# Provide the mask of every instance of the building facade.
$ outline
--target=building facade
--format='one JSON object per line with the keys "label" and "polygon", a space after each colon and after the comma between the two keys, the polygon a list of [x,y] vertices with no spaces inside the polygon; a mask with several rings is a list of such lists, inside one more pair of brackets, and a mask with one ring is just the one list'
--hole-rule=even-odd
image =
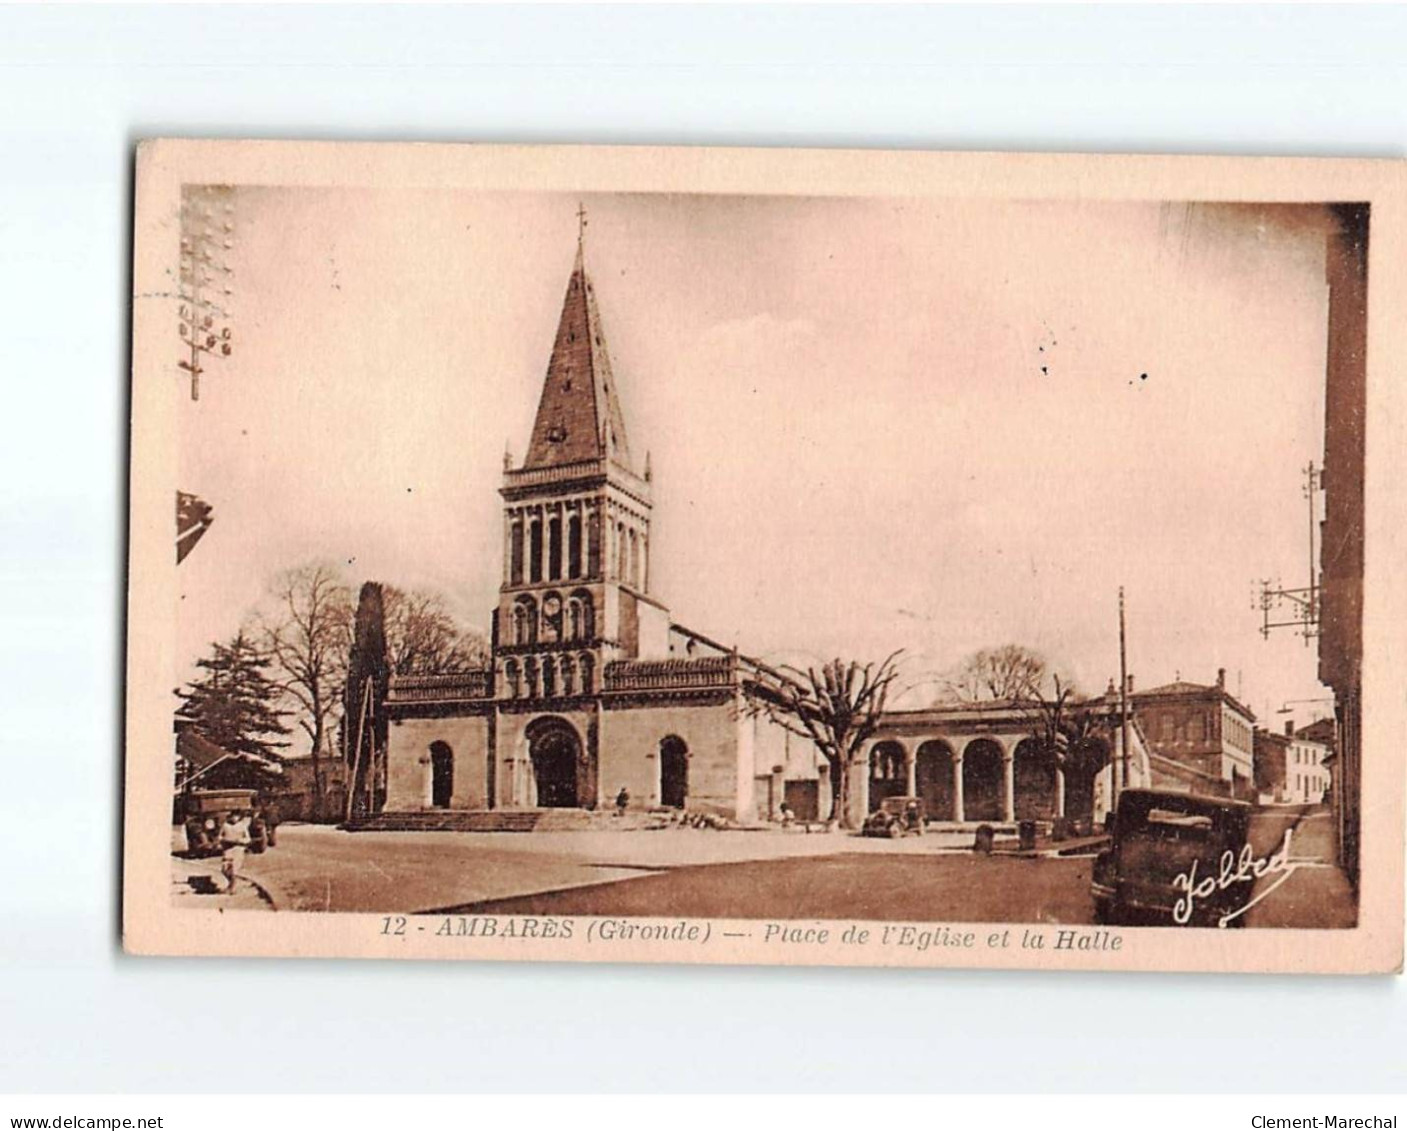
{"label": "building facade", "polygon": [[648,457],[638,461],[630,448],[595,293],[580,247],[571,273],[526,455],[519,466],[506,456],[501,489],[503,569],[492,631],[493,663],[481,670],[452,675],[392,678],[387,694],[386,809],[602,808],[614,804],[624,790],[631,805],[698,809],[748,821],[757,815],[755,778],[770,781],[794,739],[747,705],[744,682],[757,671],[752,661],[676,624],[652,587],[652,476]]}
{"label": "building facade", "polygon": [[1321,804],[1327,800],[1331,786],[1332,742],[1324,739],[1320,728],[1310,726],[1296,731],[1293,722],[1287,722],[1282,734],[1258,728],[1255,732],[1255,775],[1258,794],[1262,801],[1291,804]]}
{"label": "building facade", "polygon": [[1290,732],[1280,733],[1257,727],[1253,735],[1254,777],[1258,798],[1265,803],[1284,803],[1289,800],[1286,774],[1289,758]]}
{"label": "building facade", "polygon": [[1362,782],[1362,716],[1363,600],[1365,548],[1365,442],[1369,217],[1368,204],[1347,202],[1332,206],[1335,223],[1326,240],[1325,278],[1328,289],[1328,312],[1323,479],[1325,510],[1319,538],[1318,647],[1319,680],[1334,691],[1336,724],[1332,792],[1339,861],[1356,887],[1360,864]]}
{"label": "building facade", "polygon": [[1154,786],[1242,798],[1254,796],[1254,713],[1226,690],[1224,668],[1211,686],[1181,680],[1132,694],[1132,711],[1152,752]]}
{"label": "building facade", "polygon": [[[651,582],[653,479],[649,461],[632,454],[594,290],[580,246],[571,272],[526,454],[520,465],[506,455],[502,481],[502,573],[492,629],[492,662],[478,670],[448,675],[391,677],[386,695],[385,812],[435,810],[604,809],[625,794],[631,807],[689,808],[745,822],[776,819],[785,801],[800,820],[833,817],[831,769],[812,743],[796,737],[755,707],[755,687],[778,675],[758,662],[675,622]],[[932,819],[957,823],[1102,819],[1108,808],[1113,762],[1126,764],[1128,785],[1151,784],[1150,755],[1135,721],[1128,759],[1121,758],[1115,700],[1085,705],[1102,733],[1055,757],[1035,743],[1031,704],[997,703],[890,712],[847,773],[850,819],[855,822],[897,793],[922,796]]]}
{"label": "building facade", "polygon": [[871,745],[858,806],[861,811],[875,811],[887,796],[919,796],[930,819],[962,823],[1070,820],[1074,822],[1101,822],[1111,806],[1113,767],[1117,762],[1127,787],[1146,787],[1152,783],[1150,753],[1139,727],[1130,720],[1128,757],[1123,759],[1117,699],[1102,698],[1080,705],[1086,716],[1089,736],[1057,751],[1033,737],[1043,728],[1038,708],[1029,702],[995,701],[886,713]]}

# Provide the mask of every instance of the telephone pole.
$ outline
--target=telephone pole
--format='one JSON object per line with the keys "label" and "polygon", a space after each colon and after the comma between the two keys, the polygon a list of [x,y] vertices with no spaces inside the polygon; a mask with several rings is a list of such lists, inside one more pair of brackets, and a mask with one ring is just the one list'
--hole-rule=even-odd
{"label": "telephone pole", "polygon": [[191,400],[199,400],[200,377],[205,371],[203,357],[229,357],[233,350],[228,301],[233,294],[233,271],[227,261],[233,248],[234,222],[233,190],[226,186],[190,185],[183,187],[180,220],[179,305],[179,332],[184,354],[177,366],[189,375]]}
{"label": "telephone pole", "polygon": [[1119,705],[1120,715],[1120,751],[1116,765],[1111,770],[1113,802],[1111,809],[1117,805],[1118,798],[1127,784],[1128,776],[1129,723],[1128,714],[1128,681],[1126,651],[1126,624],[1124,587],[1119,586],[1119,636],[1120,670]]}
{"label": "telephone pole", "polygon": [[[1308,585],[1300,588],[1286,588],[1266,580],[1261,581],[1258,603],[1263,619],[1261,634],[1267,639],[1274,628],[1297,628],[1307,648],[1311,639],[1319,634],[1320,614],[1320,593],[1316,538],[1318,520],[1316,504],[1317,493],[1322,489],[1322,470],[1311,461],[1302,471],[1305,477],[1303,493],[1308,502],[1309,542]],[[1288,619],[1272,620],[1273,615],[1288,615]]]}

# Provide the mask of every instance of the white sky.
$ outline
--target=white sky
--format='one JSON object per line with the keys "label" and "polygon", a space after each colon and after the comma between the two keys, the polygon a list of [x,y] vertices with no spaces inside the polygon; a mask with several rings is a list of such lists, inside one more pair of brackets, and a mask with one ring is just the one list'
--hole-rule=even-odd
{"label": "white sky", "polygon": [[[587,251],[635,457],[652,452],[655,492],[653,587],[682,623],[766,658],[877,657],[903,646],[910,680],[949,667],[975,648],[1012,641],[1038,647],[1095,693],[1117,672],[1117,586],[1128,589],[1130,668],[1141,688],[1182,677],[1211,683],[1219,666],[1267,726],[1284,700],[1319,697],[1314,650],[1287,632],[1262,641],[1251,602],[1255,577],[1306,583],[1308,529],[1300,468],[1322,457],[1325,312],[1322,239],[1305,213],[1186,205],[587,195]],[[575,249],[577,196],[242,188],[237,194],[233,357],[211,363],[195,405],[183,388],[181,485],[215,505],[216,523],[181,567],[181,655],[191,660],[237,628],[277,570],[313,558],[340,560],[353,584],[369,579],[442,590],[466,620],[486,630],[501,571],[500,481],[504,444],[523,455]]]}

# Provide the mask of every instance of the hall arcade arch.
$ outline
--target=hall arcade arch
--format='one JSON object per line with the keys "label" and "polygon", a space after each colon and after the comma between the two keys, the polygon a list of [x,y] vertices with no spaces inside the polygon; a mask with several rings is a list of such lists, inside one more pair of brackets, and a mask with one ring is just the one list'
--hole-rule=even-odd
{"label": "hall arcade arch", "polygon": [[[887,712],[865,755],[863,776],[852,792],[865,794],[857,812],[875,811],[886,797],[908,795],[922,797],[929,820],[963,823],[1102,819],[1110,792],[1110,770],[1119,734],[1117,704],[1094,702],[1086,705],[1096,729],[1058,756],[1033,736],[1031,710],[1011,702]],[[1151,779],[1147,746],[1136,724],[1130,724],[1129,786],[1147,786]]]}

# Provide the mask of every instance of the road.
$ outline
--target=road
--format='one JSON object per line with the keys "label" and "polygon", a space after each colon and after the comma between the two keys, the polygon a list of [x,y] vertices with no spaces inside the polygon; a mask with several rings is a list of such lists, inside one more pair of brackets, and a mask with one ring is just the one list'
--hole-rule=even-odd
{"label": "road", "polygon": [[1356,926],[1356,899],[1343,872],[1334,865],[1334,836],[1332,815],[1324,806],[1293,806],[1259,811],[1252,817],[1250,839],[1257,857],[1266,858],[1282,850],[1287,831],[1290,835],[1289,870],[1264,878],[1255,885],[1253,898],[1260,900],[1245,913],[1247,927],[1271,928],[1340,929]]}
{"label": "road", "polygon": [[[512,834],[401,833],[352,834],[325,827],[285,825],[273,851],[246,858],[246,871],[282,910],[375,912],[488,911],[507,913],[763,918],[767,917],[1091,924],[1090,858],[980,856],[953,850],[962,841],[933,836],[892,841],[840,835],[683,829]],[[1333,847],[1329,817],[1323,810],[1281,809],[1258,813],[1252,823],[1252,848],[1264,858],[1281,847],[1286,829],[1291,829],[1293,874],[1262,879],[1255,892],[1266,896],[1245,917],[1250,927],[1332,927],[1352,925],[1354,908],[1341,873],[1327,863]]]}
{"label": "road", "polygon": [[481,903],[465,910],[490,912],[577,915],[636,915],[755,919],[773,918],[883,920],[918,922],[935,920],[1040,923],[1091,923],[1090,860],[937,854],[845,853],[821,858],[801,858],[683,868],[630,881]]}

